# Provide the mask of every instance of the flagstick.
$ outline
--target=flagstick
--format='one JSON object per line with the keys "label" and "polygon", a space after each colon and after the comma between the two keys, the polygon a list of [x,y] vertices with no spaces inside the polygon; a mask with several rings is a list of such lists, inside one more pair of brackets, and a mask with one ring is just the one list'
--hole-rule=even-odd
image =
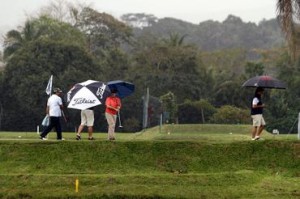
{"label": "flagstick", "polygon": [[53,75],[51,75],[49,80],[45,91],[46,91],[46,92],[49,96],[50,98],[52,91],[53,79]]}

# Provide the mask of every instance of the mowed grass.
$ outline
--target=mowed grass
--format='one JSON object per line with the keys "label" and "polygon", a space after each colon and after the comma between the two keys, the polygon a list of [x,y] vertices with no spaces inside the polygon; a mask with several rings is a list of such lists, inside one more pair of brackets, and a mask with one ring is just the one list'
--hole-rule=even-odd
{"label": "mowed grass", "polygon": [[[38,134],[30,132],[0,132],[0,198],[279,198],[300,198],[300,145],[296,135],[274,135],[264,132],[263,137],[266,139],[259,141],[251,141],[250,136],[251,126],[245,125],[166,125],[161,128],[157,127],[136,133],[117,133],[117,140],[113,142],[107,141],[107,133],[95,133],[96,141],[90,141],[86,139],[87,135],[83,133],[83,140],[75,141],[75,133],[64,133],[65,141],[55,141],[55,133],[51,132],[47,141],[38,140]],[[79,179],[79,191],[75,192],[75,179]]]}
{"label": "mowed grass", "polygon": [[[118,142],[129,141],[135,140],[136,141],[156,141],[160,140],[167,141],[167,140],[174,141],[193,141],[197,142],[218,143],[226,143],[238,141],[250,141],[251,125],[228,125],[206,124],[197,124],[193,125],[185,124],[171,124],[169,125],[164,125],[161,127],[156,127],[144,130],[144,131],[133,133],[122,133],[122,129],[117,129],[117,134],[116,132]],[[0,132],[0,140],[19,140],[24,141],[28,140],[33,141],[40,141],[38,132]],[[297,140],[297,135],[293,134],[287,134],[273,135],[264,131],[262,135],[263,139],[270,140]],[[96,138],[96,141],[105,141],[107,138],[107,132],[95,132],[93,136]],[[63,137],[68,141],[74,141],[76,142],[75,138],[76,136],[75,132],[64,132]],[[56,133],[51,131],[48,135],[49,141],[55,141],[56,137]],[[82,132],[82,141],[87,141],[87,132]]]}

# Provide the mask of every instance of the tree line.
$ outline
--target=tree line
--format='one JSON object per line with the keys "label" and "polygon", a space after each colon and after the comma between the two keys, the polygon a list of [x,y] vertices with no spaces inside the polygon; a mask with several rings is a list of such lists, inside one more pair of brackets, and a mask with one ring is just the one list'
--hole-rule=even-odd
{"label": "tree line", "polygon": [[[50,8],[37,17],[28,19],[20,29],[7,32],[4,42],[4,50],[2,54],[5,66],[0,75],[0,130],[34,131],[44,118],[47,96],[45,90],[50,75],[54,76],[54,87],[60,87],[66,93],[76,83],[92,79],[105,82],[120,79],[134,83],[136,87],[135,93],[131,96],[124,99],[121,114],[124,131],[139,131],[142,127],[143,105],[143,97],[149,87],[151,96],[158,98],[159,106],[150,103],[149,117],[153,125],[158,125],[158,115],[164,114],[164,122],[193,123],[250,123],[250,103],[254,90],[241,87],[242,83],[252,76],[266,74],[270,74],[286,82],[289,88],[285,91],[271,90],[266,91],[265,101],[268,106],[265,112],[269,130],[276,128],[283,132],[289,132],[298,114],[299,105],[297,88],[300,83],[299,78],[299,64],[291,61],[285,46],[276,47],[268,49],[248,49],[237,47],[211,51],[203,50],[193,43],[186,41],[186,34],[170,33],[165,37],[157,37],[151,34],[143,37],[138,36],[131,27],[108,14],[99,12],[91,7],[79,6],[68,7],[68,16],[59,15],[56,10]],[[104,106],[98,106],[95,111],[96,116],[95,131],[106,131],[106,124],[104,117]],[[68,115],[70,120],[63,128],[69,131],[73,131],[80,121],[79,111],[68,109]],[[248,59],[251,53],[258,55],[256,60]]]}

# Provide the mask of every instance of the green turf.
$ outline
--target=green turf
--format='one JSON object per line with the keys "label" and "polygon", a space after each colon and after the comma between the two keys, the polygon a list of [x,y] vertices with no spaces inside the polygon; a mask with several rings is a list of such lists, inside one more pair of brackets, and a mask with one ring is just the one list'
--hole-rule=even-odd
{"label": "green turf", "polygon": [[[263,136],[265,140],[251,142],[250,135],[251,126],[243,125],[168,125],[161,128],[158,127],[137,133],[117,133],[117,141],[111,142],[106,140],[107,133],[95,133],[96,141],[87,141],[85,132],[81,141],[75,141],[75,133],[64,133],[65,141],[55,141],[55,133],[51,132],[47,141],[39,140],[37,133],[27,132],[0,132],[0,198],[271,198],[300,198],[300,145],[296,135],[272,135],[264,132]],[[79,178],[79,193],[75,192],[75,179]]]}

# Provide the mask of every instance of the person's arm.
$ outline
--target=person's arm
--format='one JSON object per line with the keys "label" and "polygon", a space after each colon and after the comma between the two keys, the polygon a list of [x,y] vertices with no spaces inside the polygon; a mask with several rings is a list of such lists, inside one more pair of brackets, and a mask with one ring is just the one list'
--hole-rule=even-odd
{"label": "person's arm", "polygon": [[258,105],[259,101],[257,98],[254,98],[252,104],[252,108],[263,108],[266,106],[264,104]]}
{"label": "person's arm", "polygon": [[265,106],[265,104],[259,105],[255,104],[257,105],[253,105],[253,108],[264,108]]}
{"label": "person's arm", "polygon": [[119,110],[118,106],[117,108],[109,105],[106,105],[107,107],[114,110],[119,111]]}
{"label": "person's arm", "polygon": [[46,109],[46,115],[49,115],[49,106],[47,106]]}

